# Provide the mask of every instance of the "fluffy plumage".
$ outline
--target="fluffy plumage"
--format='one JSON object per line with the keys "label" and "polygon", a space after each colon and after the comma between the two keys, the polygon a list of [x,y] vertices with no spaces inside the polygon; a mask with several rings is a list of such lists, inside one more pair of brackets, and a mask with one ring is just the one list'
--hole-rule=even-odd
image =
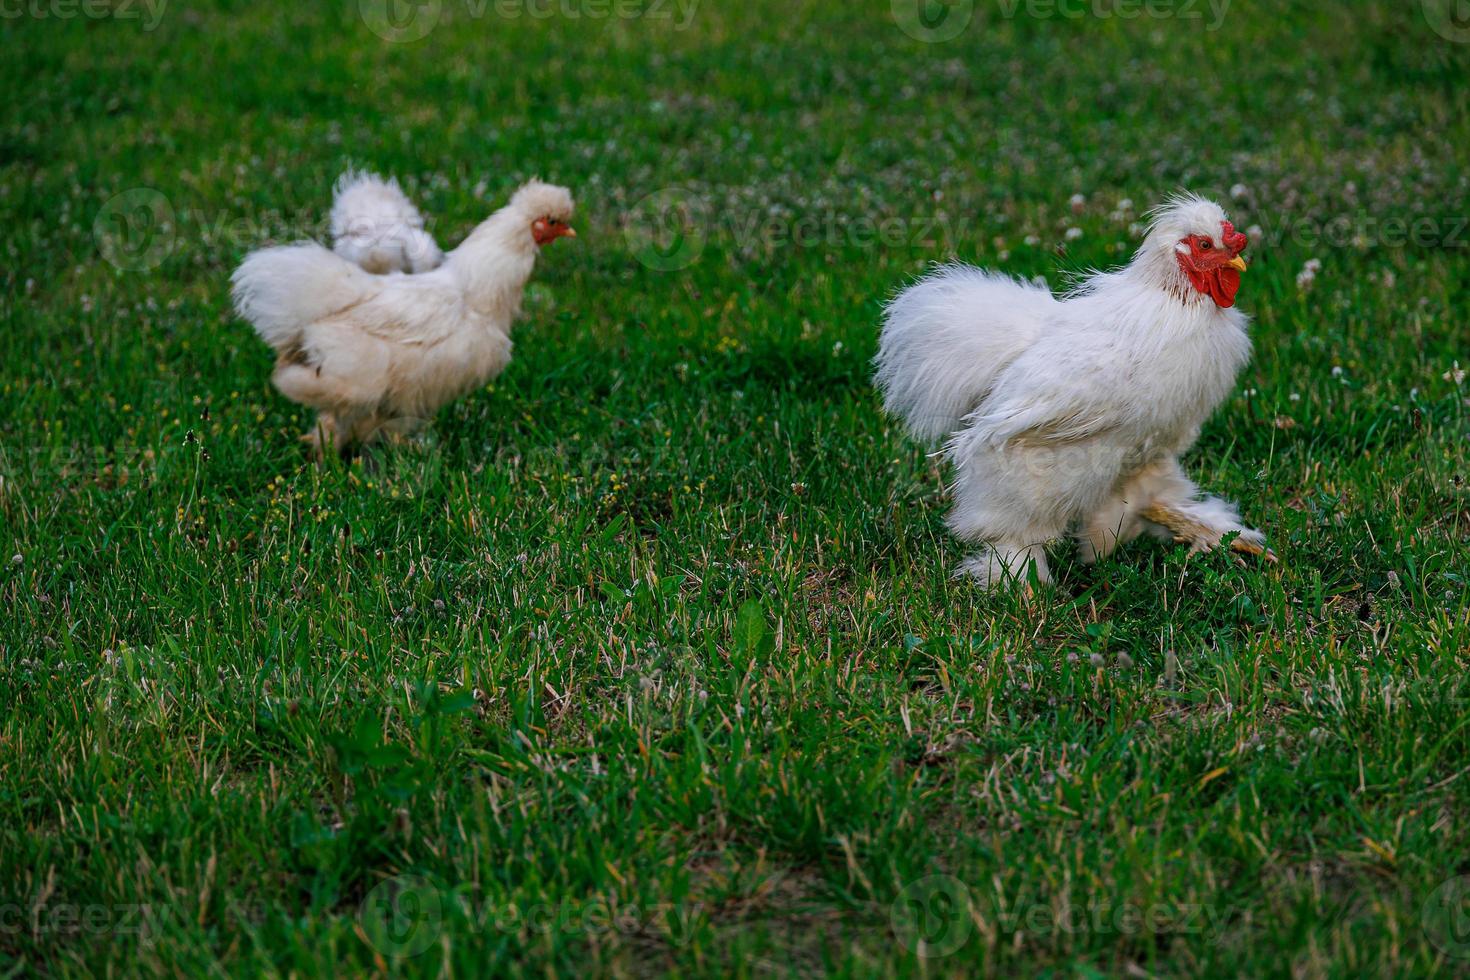
{"label": "fluffy plumage", "polygon": [[331,214],[331,231],[335,253],[376,275],[394,272],[417,273],[431,271],[443,264],[444,254],[434,240],[424,229],[424,218],[403,191],[396,179],[384,179],[374,174],[349,170],[341,176],[334,189],[334,204]]}
{"label": "fluffy plumage", "polygon": [[954,507],[948,522],[956,536],[985,546],[959,569],[988,586],[1025,575],[1029,563],[1045,582],[1049,580],[1044,547],[1072,530],[1086,559],[1095,560],[1145,532],[1170,537],[1169,531],[1142,518],[1141,512],[1157,505],[1179,511],[1204,530],[1191,542],[1199,549],[1215,547],[1231,531],[1259,543],[1260,533],[1244,528],[1233,506],[1215,498],[1202,499],[1178,459],[1196,442],[1202,424],[1228,394],[1250,354],[1246,317],[1232,307],[1246,243],[1216,204],[1193,196],[1177,198],[1158,210],[1141,249],[1126,268],[1089,276],[1073,292],[1058,299],[1046,289],[959,264],[943,267],[899,295],[887,309],[877,362],[877,381],[888,407],[918,439],[946,439],[944,450],[955,470]]}
{"label": "fluffy plumage", "polygon": [[511,359],[511,329],[540,248],[559,237],[571,236],[572,197],[566,189],[534,181],[517,190],[510,203],[483,223],[435,270],[416,275],[374,275],[317,244],[308,242],[259,250],[249,255],[232,277],[235,309],[278,354],[273,380],[284,396],[320,412],[317,427],[307,438],[320,447],[329,443],[345,453],[383,431],[411,431],[447,404],[499,374]]}

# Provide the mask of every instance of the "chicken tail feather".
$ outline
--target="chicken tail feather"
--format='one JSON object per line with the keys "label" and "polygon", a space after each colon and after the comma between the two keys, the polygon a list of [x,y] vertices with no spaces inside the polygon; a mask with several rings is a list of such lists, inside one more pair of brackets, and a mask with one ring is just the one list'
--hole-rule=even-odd
{"label": "chicken tail feather", "polygon": [[1058,304],[1048,289],[960,264],[944,265],[900,294],[887,307],[876,363],[876,380],[889,413],[901,418],[911,435],[926,441],[940,440],[960,429],[963,419],[981,404],[1001,371],[1035,341],[1047,316]]}
{"label": "chicken tail feather", "polygon": [[424,229],[424,218],[394,178],[384,179],[375,174],[348,170],[338,181],[334,190],[334,204],[331,215],[331,232],[336,253],[372,273],[383,274],[392,272],[419,273],[431,271],[444,263],[444,255],[435,241]]}
{"label": "chicken tail feather", "polygon": [[279,353],[297,345],[305,328],[311,323],[351,307],[376,293],[378,280],[318,244],[309,242],[263,249],[250,254],[232,276],[232,296],[237,313],[253,325],[260,337]]}

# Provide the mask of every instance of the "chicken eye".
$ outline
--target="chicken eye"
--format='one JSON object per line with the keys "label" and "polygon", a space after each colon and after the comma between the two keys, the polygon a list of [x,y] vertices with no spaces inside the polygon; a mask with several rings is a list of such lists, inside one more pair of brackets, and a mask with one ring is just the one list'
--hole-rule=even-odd
{"label": "chicken eye", "polygon": [[1209,251],[1214,248],[1212,240],[1208,238],[1200,239],[1199,246],[1202,251]]}

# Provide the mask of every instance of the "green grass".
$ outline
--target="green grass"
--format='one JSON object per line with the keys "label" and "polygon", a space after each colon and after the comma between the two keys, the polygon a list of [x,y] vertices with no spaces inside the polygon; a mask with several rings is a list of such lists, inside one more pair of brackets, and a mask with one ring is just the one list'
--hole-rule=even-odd
{"label": "green grass", "polygon": [[[1032,16],[1038,9],[980,0],[968,31],[943,44],[912,40],[883,3],[700,3],[689,19],[509,18],[449,0],[434,31],[414,44],[380,41],[350,4],[215,2],[169,4],[152,32],[135,20],[22,16],[1,21],[0,194],[0,973],[859,974],[1386,976],[1470,973],[1470,945],[1438,887],[1470,872],[1470,462],[1467,451],[1470,271],[1470,46],[1441,38],[1417,3],[1233,3],[1215,32],[1207,19]],[[1051,281],[1126,258],[1139,212],[1184,185],[1228,200],[1239,226],[1261,226],[1241,300],[1255,319],[1256,357],[1188,463],[1207,487],[1239,501],[1284,559],[1278,568],[1140,543],[1094,570],[1058,550],[1059,587],[1033,606],[949,580],[963,547],[944,533],[944,474],[880,412],[869,371],[881,301],[932,261],[955,256]],[[451,244],[534,173],[577,189],[582,238],[549,251],[531,290],[513,365],[494,386],[445,411],[423,440],[350,469],[309,466],[297,438],[306,420],[269,387],[270,355],[228,306],[228,273],[253,246],[322,232],[331,181],[350,161],[401,175]],[[640,201],[670,187],[690,196],[704,250],[672,272],[640,259]],[[418,932],[377,929],[382,883],[409,875],[399,908]],[[138,201],[165,202],[171,223],[112,239]]]}

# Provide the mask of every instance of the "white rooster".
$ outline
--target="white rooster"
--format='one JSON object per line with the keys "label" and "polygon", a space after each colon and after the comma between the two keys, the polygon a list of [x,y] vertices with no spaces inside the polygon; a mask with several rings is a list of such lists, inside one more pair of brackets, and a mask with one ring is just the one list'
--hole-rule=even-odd
{"label": "white rooster", "polygon": [[1077,535],[1084,560],[1095,561],[1145,532],[1186,541],[1199,551],[1216,547],[1233,532],[1237,550],[1266,555],[1260,533],[1245,527],[1230,503],[1201,495],[1178,461],[1197,440],[1202,424],[1229,393],[1250,352],[1246,317],[1234,308],[1248,242],[1217,204],[1185,195],[1159,209],[1138,255],[1122,270],[1093,274],[1060,300],[1041,287],[964,265],[947,265],[902,293],[888,306],[877,361],[877,381],[888,409],[919,439],[947,439],[945,450],[956,471],[950,527],[959,538],[984,546],[958,570],[988,587],[1027,579],[1031,567],[1041,583],[1049,581],[1045,547],[1070,531]]}
{"label": "white rooster", "polygon": [[575,233],[568,223],[575,207],[567,189],[533,181],[518,189],[508,205],[480,225],[436,270],[416,275],[374,275],[314,242],[261,249],[249,255],[232,277],[235,309],[278,354],[273,383],[287,398],[318,411],[317,425],[305,438],[321,453],[330,445],[345,455],[383,432],[411,432],[445,405],[497,376],[511,359],[511,329],[540,248]]}
{"label": "white rooster", "polygon": [[443,264],[445,256],[435,241],[424,229],[424,218],[403,191],[395,178],[385,180],[375,174],[349,170],[339,178],[334,190],[334,203],[331,215],[331,233],[336,253],[376,275],[394,272],[417,273],[431,271]]}

